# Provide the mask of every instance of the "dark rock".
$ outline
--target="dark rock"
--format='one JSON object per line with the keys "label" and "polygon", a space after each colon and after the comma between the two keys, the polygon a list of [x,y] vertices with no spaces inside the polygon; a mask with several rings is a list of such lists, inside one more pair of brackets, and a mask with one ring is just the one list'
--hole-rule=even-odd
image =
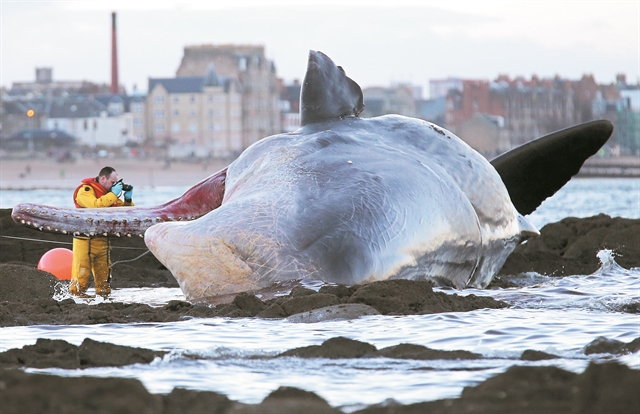
{"label": "dark rock", "polygon": [[162,400],[160,396],[150,394],[139,380],[124,378],[64,377],[36,374],[27,374],[19,370],[5,369],[0,371],[0,397],[1,405],[0,409],[3,414],[19,414],[30,413],[49,414],[66,413],[73,414],[90,413],[157,414],[162,413]]}
{"label": "dark rock", "polygon": [[602,364],[590,363],[586,370],[580,375],[577,384],[578,391],[576,405],[572,411],[576,413],[593,414],[606,413],[610,414],[619,413],[640,413],[640,398],[638,393],[640,385],[640,371],[631,369],[625,365],[615,362],[609,362]]}
{"label": "dark rock", "polygon": [[261,312],[256,315],[261,318],[283,318],[287,316],[287,315],[283,308],[277,303],[272,303],[271,305]]}
{"label": "dark rock", "polygon": [[334,305],[340,304],[339,299],[334,295],[313,292],[312,294],[308,294],[295,296],[283,302],[281,305],[287,315],[291,315],[316,309]]}
{"label": "dark rock", "polygon": [[175,388],[168,395],[164,396],[164,413],[197,414],[205,413],[216,414],[221,414],[226,413],[233,403],[227,396],[213,392],[205,391],[197,391],[180,388]]}
{"label": "dark rock", "polygon": [[373,307],[383,314],[423,314],[445,312],[460,312],[486,308],[501,308],[508,307],[506,303],[486,297],[478,297],[474,295],[463,297],[454,294],[452,295],[433,291],[431,281],[420,281],[393,279],[360,286],[351,296],[348,303],[363,303]]}
{"label": "dark rock", "polygon": [[234,414],[298,414],[302,413],[309,414],[342,414],[342,412],[332,407],[323,399],[314,393],[291,387],[280,387],[265,398],[261,404],[255,405],[245,405],[238,409],[233,411]]}
{"label": "dark rock", "polygon": [[333,359],[344,358],[359,358],[365,356],[372,355],[377,351],[376,347],[367,343],[354,340],[342,337],[336,337],[327,340],[320,345],[315,345],[299,348],[295,348],[280,354],[281,357],[288,356],[292,356],[304,358],[329,358]]}
{"label": "dark rock", "polygon": [[56,277],[49,273],[39,270],[34,267],[29,267],[21,265],[1,263],[0,268],[0,301],[12,301],[10,302],[32,300],[35,298],[52,298],[55,292],[55,285],[60,282]]}
{"label": "dark rock", "polygon": [[63,340],[54,340],[38,338],[35,345],[27,345],[20,349],[10,349],[4,352],[0,353],[0,367],[6,367],[11,366],[20,367],[43,368],[49,368],[54,367],[68,369],[76,369],[80,367],[80,361],[78,355],[78,347]]}
{"label": "dark rock", "polygon": [[560,358],[558,356],[540,351],[535,350],[527,349],[522,354],[520,358],[521,360],[530,361],[537,361],[544,360]]}
{"label": "dark rock", "polygon": [[637,338],[628,344],[617,340],[610,339],[603,337],[598,337],[586,345],[583,351],[587,355],[594,354],[607,353],[617,355],[637,352],[640,347],[640,338]]}
{"label": "dark rock", "polygon": [[546,275],[555,276],[575,275],[580,274],[587,275],[595,272],[601,265],[596,255],[599,250],[606,249],[614,250],[616,257],[616,262],[621,266],[627,269],[640,266],[640,219],[612,218],[603,214],[586,218],[566,218],[556,223],[549,223],[540,230],[541,236],[529,239],[527,243],[519,245],[509,257],[499,273],[501,275],[515,275],[526,272],[535,272]]}
{"label": "dark rock", "polygon": [[154,351],[146,349],[117,345],[95,341],[87,337],[80,346],[78,356],[82,367],[120,366],[130,365],[138,363],[145,364],[150,363],[156,357],[160,357],[167,352]]}
{"label": "dark rock", "polygon": [[233,302],[239,309],[249,312],[250,316],[254,316],[259,313],[266,309],[266,305],[258,298],[255,295],[247,293],[240,293],[234,298]]}
{"label": "dark rock", "polygon": [[481,359],[482,355],[462,350],[451,351],[437,350],[432,349],[419,345],[403,343],[398,345],[384,348],[376,352],[376,356],[401,359],[430,360],[435,360],[439,359],[448,360],[464,360]]}

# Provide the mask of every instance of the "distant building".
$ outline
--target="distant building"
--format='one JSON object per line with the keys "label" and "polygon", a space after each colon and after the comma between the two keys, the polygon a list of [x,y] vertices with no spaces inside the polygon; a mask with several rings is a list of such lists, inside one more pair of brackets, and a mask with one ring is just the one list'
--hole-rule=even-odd
{"label": "distant building", "polygon": [[264,46],[248,45],[206,45],[186,46],[181,63],[176,73],[176,77],[205,76],[211,63],[215,66],[216,72],[220,76],[238,79],[242,86],[241,91],[242,97],[241,101],[242,133],[242,149],[246,148],[260,139],[281,132],[281,127],[279,89],[275,65],[265,57]]}
{"label": "distant building", "polygon": [[106,84],[99,84],[84,80],[82,81],[53,81],[53,69],[49,67],[36,68],[35,81],[13,82],[11,88],[7,93],[8,97],[20,99],[31,99],[45,97],[65,97],[74,95],[99,94],[106,94],[110,93],[110,87]]}
{"label": "distant building", "polygon": [[511,148],[508,131],[505,129],[504,120],[502,117],[477,113],[470,119],[464,122],[459,128],[458,133],[460,137],[464,137],[464,141],[477,151],[489,159],[507,151]]}
{"label": "distant building", "polygon": [[188,156],[203,157],[215,156],[222,157],[237,155],[247,146],[243,138],[242,87],[236,78],[219,76],[211,62],[206,76],[184,76],[160,79],[150,78],[147,101],[147,135],[158,144],[163,143],[168,145],[170,158],[179,158]]}
{"label": "distant building", "polygon": [[446,98],[449,92],[453,90],[457,91],[461,91],[463,87],[463,80],[459,78],[453,78],[449,77],[451,78],[430,80],[429,83],[430,93],[429,98],[432,99],[442,98]]}
{"label": "distant building", "polygon": [[133,135],[133,118],[131,113],[125,111],[123,99],[116,95],[109,100],[110,104],[106,105],[93,97],[79,96],[56,99],[50,102],[46,128],[65,131],[79,138],[79,144],[92,148],[101,147],[123,147],[128,143],[138,141]]}
{"label": "distant building", "polygon": [[283,80],[279,80],[280,90],[280,101],[281,123],[281,128],[282,132],[291,132],[300,128],[301,117],[300,116],[300,101],[301,85],[298,79],[295,79],[292,84],[285,84]]}
{"label": "distant building", "polygon": [[[620,95],[618,89],[609,85],[598,85],[592,75],[586,75],[576,82],[557,77],[550,79],[540,79],[534,76],[529,80],[520,77],[513,79],[501,74],[494,82],[483,80],[462,80],[462,90],[453,89],[448,92],[445,120],[447,128],[464,139],[471,139],[469,135],[464,136],[460,128],[477,114],[503,118],[511,147],[516,147],[533,139],[570,126],[596,119],[609,119],[616,124],[616,116],[610,109],[610,103],[619,100]],[[607,145],[616,146],[616,138],[612,137]]]}
{"label": "distant building", "polygon": [[360,116],[366,118],[379,116],[387,114],[400,114],[405,116],[416,117],[416,90],[412,85],[404,84],[399,85],[390,87],[368,87],[363,89],[364,101],[364,110]]}
{"label": "distant building", "polygon": [[616,85],[620,93],[620,99],[616,102],[610,105],[610,109],[616,113],[616,127],[617,137],[621,155],[640,155],[640,81],[634,85],[627,83],[625,75],[619,74],[616,81]]}
{"label": "distant building", "polygon": [[146,140],[145,114],[146,97],[137,95],[129,96],[125,94],[110,94],[108,85],[99,85],[85,81],[53,81],[51,68],[36,68],[36,82],[14,82],[12,89],[2,94],[0,136],[6,137],[19,131],[41,129],[63,131],[79,138],[77,143],[91,147],[102,146],[121,146],[131,143],[141,143]]}

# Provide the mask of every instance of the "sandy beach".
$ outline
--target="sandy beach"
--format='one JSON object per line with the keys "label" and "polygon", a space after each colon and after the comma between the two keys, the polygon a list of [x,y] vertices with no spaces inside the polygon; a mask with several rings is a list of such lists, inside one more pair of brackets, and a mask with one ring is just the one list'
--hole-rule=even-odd
{"label": "sandy beach", "polygon": [[161,159],[110,158],[80,159],[74,162],[61,163],[54,159],[39,158],[30,160],[23,159],[17,160],[4,159],[0,160],[0,190],[64,189],[74,189],[83,178],[97,175],[101,168],[108,165],[116,169],[125,182],[133,185],[138,188],[145,187],[193,185],[228,165],[233,160],[219,159],[189,163],[185,161],[168,163]]}

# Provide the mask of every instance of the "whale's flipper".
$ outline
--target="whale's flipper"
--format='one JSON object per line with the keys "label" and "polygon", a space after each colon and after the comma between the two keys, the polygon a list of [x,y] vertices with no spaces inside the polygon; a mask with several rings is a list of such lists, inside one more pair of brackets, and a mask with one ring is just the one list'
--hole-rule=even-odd
{"label": "whale's flipper", "polygon": [[345,71],[322,52],[310,51],[307,69],[301,89],[300,105],[301,121],[301,126],[350,116],[358,116],[364,108],[362,90],[356,82],[346,76]]}
{"label": "whale's flipper", "polygon": [[613,124],[606,120],[598,120],[579,125],[555,132],[520,146],[493,159],[491,163],[500,175],[518,212],[523,215],[531,214],[546,198],[551,196],[557,191],[578,172],[586,159],[593,155],[606,143],[613,131]]}

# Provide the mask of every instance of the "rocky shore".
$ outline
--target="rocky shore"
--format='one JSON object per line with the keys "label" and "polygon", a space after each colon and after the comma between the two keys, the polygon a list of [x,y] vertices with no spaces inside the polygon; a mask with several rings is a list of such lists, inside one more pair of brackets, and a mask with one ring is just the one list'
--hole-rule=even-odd
{"label": "rocky shore", "polygon": [[[0,326],[156,322],[215,316],[238,317],[285,318],[297,322],[356,317],[370,314],[403,315],[445,312],[461,312],[485,308],[501,308],[509,305],[491,298],[434,292],[430,283],[399,280],[379,282],[361,286],[325,286],[317,292],[300,286],[276,286],[273,290],[291,289],[285,296],[243,294],[208,303],[173,301],[162,307],[108,302],[95,305],[77,304],[71,299],[56,301],[52,297],[61,284],[54,276],[35,268],[42,254],[55,247],[70,247],[70,236],[36,232],[12,223],[9,209],[1,209],[0,217]],[[53,366],[70,369],[147,362],[162,357],[162,353],[87,340],[80,347],[61,341],[40,340],[34,345],[0,354],[0,413],[37,412],[76,412],[169,413],[177,412],[256,413],[341,412],[315,394],[294,388],[280,388],[258,405],[242,404],[217,393],[175,389],[168,395],[152,395],[136,380],[121,378],[71,378],[25,373],[19,368]],[[614,362],[592,364],[582,373],[577,374],[554,367],[514,366],[504,373],[464,390],[459,398],[404,405],[392,403],[364,408],[360,413],[557,412],[639,412],[640,408],[637,386],[640,382],[640,372]],[[618,264],[626,268],[640,267],[640,221],[600,215],[584,219],[568,218],[541,228],[541,235],[516,249],[490,288],[511,287],[511,277],[523,272],[532,272],[559,277],[575,274],[591,274],[600,267],[595,254],[602,249],[614,250]],[[144,287],[178,287],[171,274],[150,254],[139,256],[147,250],[142,239],[135,238],[113,239],[113,288]],[[465,351],[444,352],[410,344],[378,350],[372,345],[343,338],[333,338],[320,346],[289,350],[277,357],[374,358],[473,358],[478,356]],[[638,340],[625,344],[603,338],[594,338],[594,342],[586,345],[584,352],[629,353],[638,352]],[[528,350],[520,358],[528,360],[555,358],[536,350]],[[624,306],[621,312],[638,313],[638,303]],[[72,392],[59,393],[61,388]]]}

